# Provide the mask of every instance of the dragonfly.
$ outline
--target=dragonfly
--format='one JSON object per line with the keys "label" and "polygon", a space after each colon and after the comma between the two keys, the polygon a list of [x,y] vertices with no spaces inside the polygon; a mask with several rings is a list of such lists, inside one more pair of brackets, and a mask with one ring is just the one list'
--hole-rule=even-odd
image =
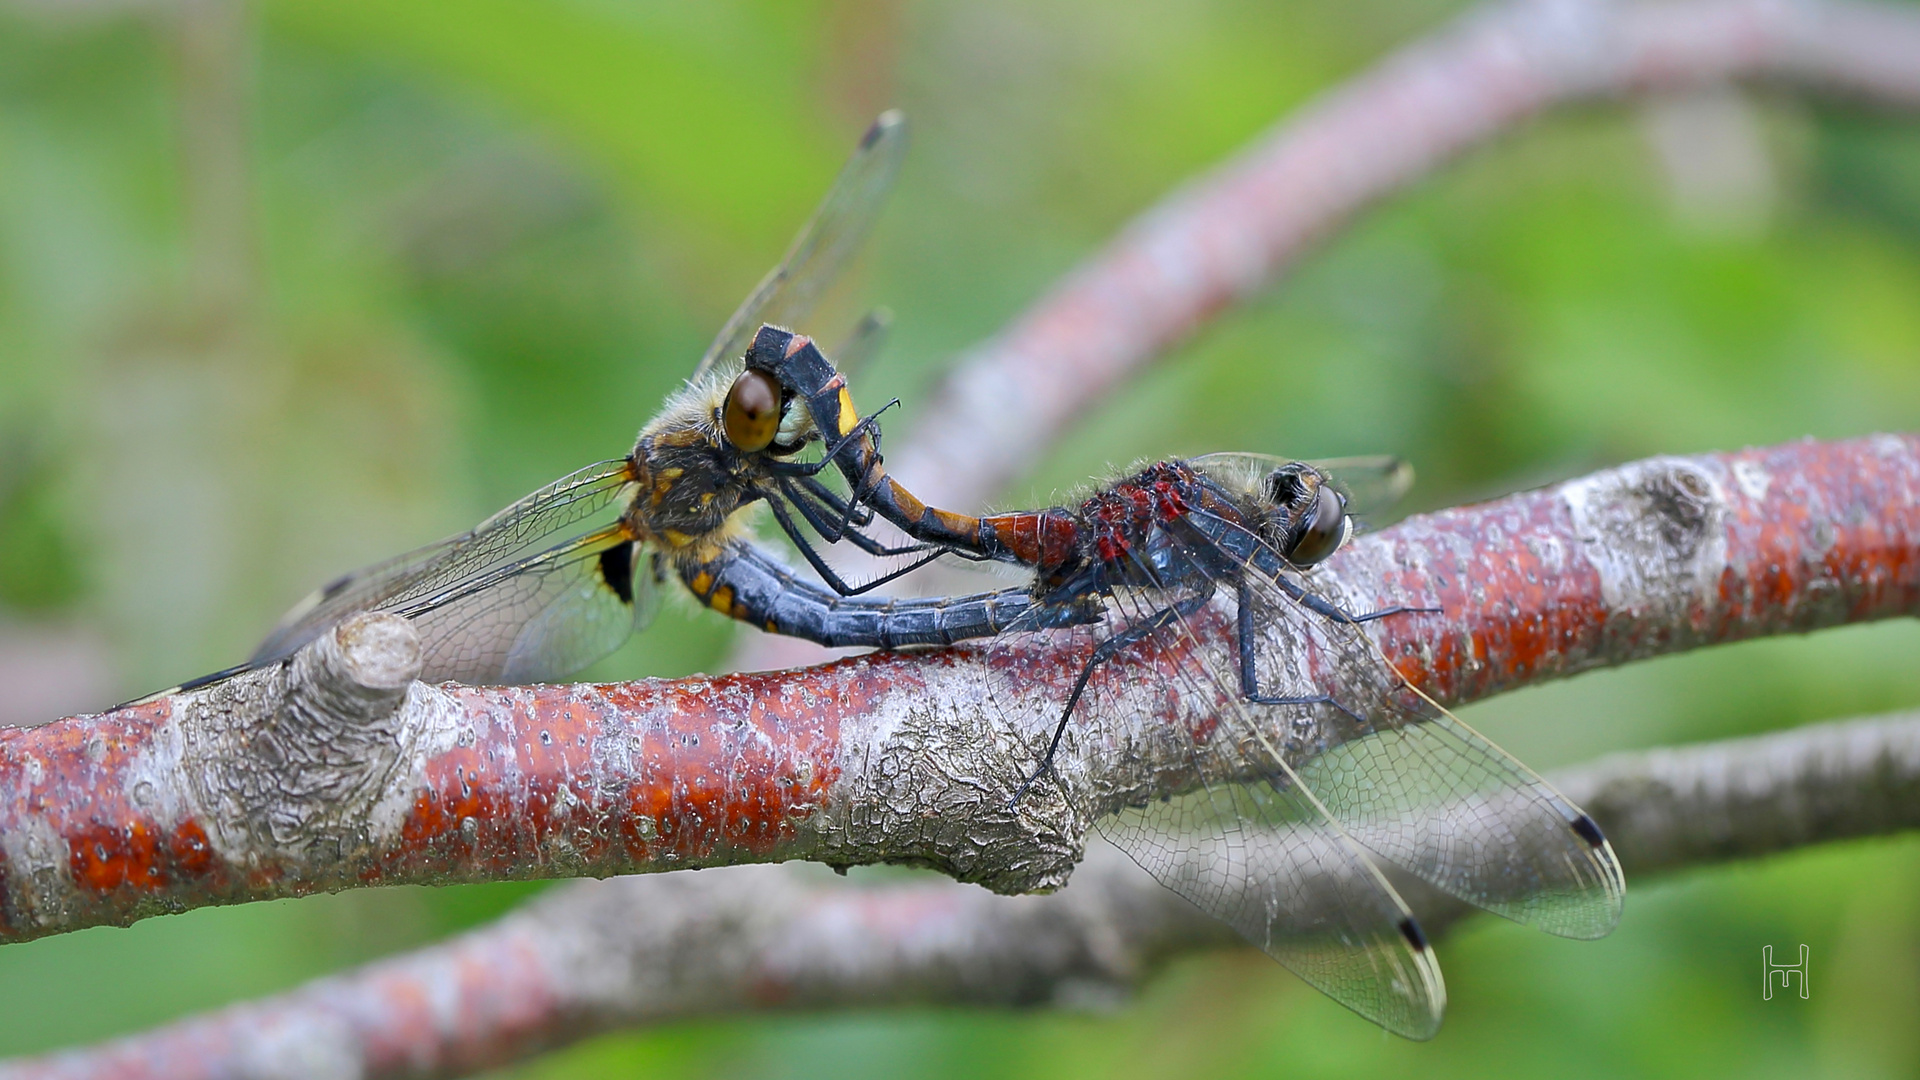
{"label": "dragonfly", "polygon": [[[1595,821],[1533,772],[1419,690],[1392,666],[1366,631],[1367,623],[1438,610],[1404,604],[1354,614],[1323,593],[1311,575],[1355,534],[1353,510],[1390,501],[1407,488],[1412,470],[1387,457],[1318,464],[1229,452],[1160,462],[1096,489],[1077,505],[975,517],[927,506],[886,472],[876,444],[858,437],[833,456],[857,500],[919,542],[1030,571],[1025,612],[988,641],[987,672],[1018,670],[1031,682],[1035,652],[1023,639],[1046,633],[1054,649],[1079,658],[1036,769],[1012,793],[1016,805],[1042,776],[1053,775],[1099,829],[1150,873],[1352,1010],[1404,1036],[1427,1039],[1437,1031],[1445,1004],[1445,984],[1424,931],[1386,872],[1395,868],[1479,907],[1562,936],[1589,939],[1609,934],[1621,915],[1625,880],[1616,856]],[[844,378],[810,345],[787,341],[769,372],[806,404],[822,430],[855,431],[859,425]],[[1054,769],[1076,713],[1103,726],[1075,759],[1098,761],[1068,779]],[[990,687],[1009,724],[1031,723],[1032,690]],[[1168,694],[1185,702],[1186,725],[1152,724],[1169,713]],[[1342,673],[1339,696],[1315,683],[1328,670]],[[1048,615],[1054,604],[1074,610],[1072,622]],[[1116,788],[1113,776],[1149,777]]]}
{"label": "dragonfly", "polygon": [[[727,616],[834,646],[936,644],[997,633],[1017,618],[1065,624],[1098,618],[1090,608],[1036,611],[1023,591],[1002,589],[968,597],[888,600],[863,595],[942,550],[922,543],[890,547],[865,533],[872,512],[821,481],[827,460],[801,461],[801,450],[823,438],[809,417],[768,373],[782,358],[764,353],[810,340],[763,326],[805,320],[862,243],[894,183],[906,147],[906,120],[891,110],[874,122],[785,256],[722,326],[684,386],[640,432],[631,453],[578,470],[535,491],[457,536],[345,575],[308,596],[287,614],[246,661],[149,697],[201,687],[279,662],[350,616],[375,610],[408,617],[420,635],[424,680],[513,684],[562,678],[614,650],[651,619],[666,581],[677,576],[700,603]],[[850,541],[873,555],[912,559],[894,572],[855,584],[845,581],[820,556],[807,528],[825,542]],[[766,504],[780,529],[819,574],[825,588],[797,576],[778,558],[751,543],[744,512]],[[885,322],[871,315],[858,326],[841,356],[856,359],[877,349]],[[832,437],[877,452],[879,431],[871,416]]]}

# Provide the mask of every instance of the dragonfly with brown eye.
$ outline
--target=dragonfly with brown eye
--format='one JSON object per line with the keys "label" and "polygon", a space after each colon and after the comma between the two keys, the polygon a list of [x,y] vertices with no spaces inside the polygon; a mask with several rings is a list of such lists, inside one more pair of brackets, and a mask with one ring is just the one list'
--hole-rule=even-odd
{"label": "dragonfly with brown eye", "polygon": [[[946,550],[920,542],[889,546],[866,534],[872,511],[821,482],[834,452],[855,442],[878,448],[874,416],[832,435],[823,458],[800,461],[802,450],[823,440],[810,415],[767,371],[778,358],[759,354],[806,338],[764,336],[764,325],[804,321],[859,247],[893,186],[906,144],[906,121],[897,111],[876,119],[787,254],[730,317],[680,390],[641,431],[631,453],[571,473],[505,508],[465,533],[342,576],[298,603],[246,661],[160,693],[194,689],[285,660],[303,645],[355,614],[378,610],[408,617],[420,635],[423,679],[479,684],[536,682],[565,677],[612,651],[652,618],[664,582],[677,576],[700,602],[726,616],[834,646],[936,644],[996,633],[1032,607],[1023,590],[994,590],[970,597],[891,601],[863,595]],[[825,542],[847,541],[874,555],[904,558],[905,564],[871,580],[850,584],[821,558],[808,529]],[[804,580],[751,540],[744,515],[757,504],[769,507],[778,526],[825,584]],[[856,360],[878,348],[886,323],[871,315],[855,329],[842,353]],[[1062,623],[1091,614],[1056,610],[1045,618]]]}
{"label": "dragonfly with brown eye", "polygon": [[[428,680],[517,683],[562,677],[612,650],[649,618],[663,582],[676,575],[706,607],[765,628],[831,645],[897,646],[978,641],[990,655],[1046,634],[1053,654],[1078,658],[1061,703],[994,684],[982,688],[1011,729],[1048,732],[1039,764],[1008,789],[1015,805],[1045,775],[1149,871],[1342,1003],[1396,1032],[1421,1039],[1436,1031],[1446,996],[1438,965],[1416,920],[1375,857],[1481,906],[1571,937],[1599,937],[1617,922],[1624,879],[1598,827],[1541,779],[1400,679],[1360,626],[1408,607],[1352,615],[1320,593],[1307,574],[1347,543],[1357,489],[1404,487],[1406,470],[1382,458],[1332,468],[1231,453],[1162,463],[1106,485],[1075,506],[976,518],[925,506],[883,471],[876,418],[855,411],[845,378],[810,339],[777,326],[803,319],[869,228],[904,148],[904,122],[890,113],[876,123],[784,260],[730,319],[682,389],[642,431],[632,453],[561,478],[458,536],[338,579],[295,608],[247,662],[183,685],[193,688],[283,660],[322,632],[360,611],[392,611],[414,621]],[[889,600],[863,594],[943,553],[1028,568],[1031,584],[953,597]],[[747,538],[741,513],[762,502],[825,585],[806,581]],[[802,526],[827,540],[908,562],[870,581],[851,585],[822,560]],[[1056,756],[1078,722],[1123,736],[1062,775]],[[1357,678],[1337,696],[1322,688],[1300,656],[1317,651]],[[843,360],[875,347],[881,324],[869,320],[841,353]],[[877,515],[906,532],[907,544],[887,544],[865,531]],[[1195,722],[1155,725],[1167,692]],[[1101,774],[1170,778],[1124,789],[1098,783]],[[848,481],[844,497],[819,479],[830,465]],[[613,521],[552,542],[604,512]]]}

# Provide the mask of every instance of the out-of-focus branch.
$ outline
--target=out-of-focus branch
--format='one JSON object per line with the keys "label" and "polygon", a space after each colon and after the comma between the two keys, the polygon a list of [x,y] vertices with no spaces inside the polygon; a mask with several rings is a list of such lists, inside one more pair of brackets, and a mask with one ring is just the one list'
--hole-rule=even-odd
{"label": "out-of-focus branch", "polygon": [[1428,178],[1446,163],[1557,106],[1744,80],[1776,82],[1904,109],[1920,108],[1920,11],[1908,5],[1810,0],[1676,0],[1640,4],[1609,0],[1519,0],[1472,12],[1450,29],[1418,42],[1289,116],[1234,157],[1195,179],[1141,215],[1002,332],[963,355],[935,394],[914,404],[913,436],[892,445],[890,470],[932,506],[976,508],[1005,489],[1081,413],[1228,307],[1265,288],[1373,203]]}
{"label": "out-of-focus branch", "polygon": [[[366,1078],[462,1074],[500,1066],[604,1031],[748,1011],[953,1004],[994,1006],[1099,1002],[1140,983],[1171,955],[1235,943],[1231,931],[1154,882],[1110,847],[1094,847],[1069,888],[1045,897],[999,897],[947,881],[861,888],[790,867],[737,867],[695,875],[651,875],[580,885],[550,894],[494,924],[428,949],[318,981],[286,994],[193,1018],[94,1048],[0,1068],[0,1077],[112,1080],[283,1075],[288,1060],[326,1062],[340,1074]],[[1920,714],[1904,714],[1677,749],[1618,755],[1551,779],[1598,818],[1634,879],[1731,858],[1750,858],[1824,841],[1920,827]],[[1428,895],[1415,901],[1429,928],[1443,927],[1471,910],[1450,898]]]}
{"label": "out-of-focus branch", "polygon": [[256,285],[256,241],[247,124],[252,52],[246,5],[238,0],[183,0],[164,13],[173,23],[180,100],[182,192],[190,261],[187,277],[190,304],[196,317],[211,320],[220,331],[247,314]]}
{"label": "out-of-focus branch", "polygon": [[[1165,732],[1207,730],[1215,703],[1196,694],[1169,695],[1138,711],[1082,711],[1054,771],[1081,799],[1042,784],[1012,809],[1009,798],[1037,757],[1089,645],[1083,636],[1036,634],[982,648],[864,656],[804,671],[619,684],[480,688],[409,684],[410,624],[382,615],[352,622],[288,664],[122,710],[0,735],[0,940],[20,940],[188,908],[367,885],[587,876],[783,860],[921,864],[1007,894],[1059,887],[1081,854],[1090,799],[1196,781]],[[1353,610],[1433,602],[1445,612],[1371,623],[1378,645],[1405,676],[1442,701],[1464,702],[1531,682],[1697,646],[1920,612],[1920,436],[1887,436],[1639,462],[1548,489],[1414,519],[1358,541],[1320,569],[1322,586]],[[1367,700],[1378,666],[1343,667],[1339,649],[1287,636],[1331,632],[1322,619],[1264,629],[1263,655],[1297,655],[1305,679],[1339,699]],[[1198,639],[1169,648],[1229,649],[1228,621],[1197,617]],[[1114,745],[1139,752],[1095,757]]]}

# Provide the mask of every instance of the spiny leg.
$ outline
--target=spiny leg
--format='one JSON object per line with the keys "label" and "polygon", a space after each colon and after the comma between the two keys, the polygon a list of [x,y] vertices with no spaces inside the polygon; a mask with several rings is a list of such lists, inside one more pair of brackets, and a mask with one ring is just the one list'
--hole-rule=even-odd
{"label": "spiny leg", "polygon": [[847,522],[859,527],[865,527],[874,520],[874,512],[871,507],[850,499],[844,499],[816,477],[797,477],[790,480],[812,496],[832,513],[844,515]]}
{"label": "spiny leg", "polygon": [[[889,546],[861,531],[848,525],[845,517],[838,523],[828,521],[817,503],[810,502],[808,498],[821,493],[795,489],[796,481],[783,477],[778,482],[787,498],[821,537],[830,543],[845,539],[869,554],[881,557],[919,554],[930,551],[944,553],[947,549],[940,545],[923,542],[915,542],[905,546]],[[836,512],[837,507],[830,505],[825,508],[827,513]],[[796,483],[803,484],[808,482],[803,479]]]}
{"label": "spiny leg", "polygon": [[1260,694],[1256,657],[1254,649],[1254,632],[1251,590],[1242,576],[1236,583],[1236,601],[1237,605],[1236,638],[1242,694],[1248,700],[1257,704],[1291,706],[1330,705],[1344,713],[1358,724],[1365,724],[1364,718],[1328,694],[1289,697]]}
{"label": "spiny leg", "polygon": [[1018,787],[1009,802],[1009,807],[1015,806],[1038,779],[1052,769],[1054,759],[1074,709],[1097,666],[1110,660],[1122,650],[1158,631],[1188,618],[1200,610],[1210,598],[1213,590],[1209,583],[1205,590],[1158,611],[1099,644],[1084,663],[1067,700],[1040,764]]}
{"label": "spiny leg", "polygon": [[809,491],[803,487],[794,478],[778,477],[776,482],[781,492],[822,539],[830,543],[849,538],[855,530],[851,523],[851,516],[841,516],[839,521],[830,520],[829,515],[840,515],[844,507],[836,503],[822,507],[819,493]]}
{"label": "spiny leg", "polygon": [[[863,473],[863,481],[844,503],[828,489],[814,478],[847,449],[857,446],[863,436],[871,435],[875,463],[879,458],[880,431],[877,423],[879,415],[900,402],[897,398],[874,413],[859,420],[848,433],[837,442],[829,444],[819,460],[811,462],[765,461],[764,466],[769,473],[781,478],[793,478],[809,485],[809,490],[838,508],[842,520],[837,525],[827,525],[824,519],[808,513],[809,523],[830,543],[851,532],[849,527],[857,519],[861,527],[871,522],[873,512],[864,503],[875,482],[871,479],[875,470],[870,468]],[[799,502],[789,490],[788,494],[798,506]]]}
{"label": "spiny leg", "polygon": [[812,567],[833,590],[843,596],[855,596],[892,581],[934,561],[944,554],[944,549],[934,550],[923,557],[872,580],[856,586],[845,582],[820,555],[806,538],[784,506],[780,498],[768,497],[766,501],[780,527]]}
{"label": "spiny leg", "polygon": [[888,409],[900,404],[899,398],[894,398],[873,414],[863,419],[848,435],[824,453],[822,463],[833,461],[845,450],[855,446],[861,431],[871,424],[872,453],[868,466],[862,472],[859,482],[850,486],[848,505],[864,507],[882,480],[883,475],[879,467],[881,460],[881,432],[876,422],[879,415]]}
{"label": "spiny leg", "polygon": [[1424,613],[1442,613],[1444,609],[1439,607],[1396,605],[1357,615],[1348,612],[1281,573],[1270,578],[1291,597],[1308,609],[1329,619],[1356,625],[1399,614]]}
{"label": "spiny leg", "polygon": [[880,410],[861,419],[846,435],[826,448],[821,459],[809,462],[800,462],[769,460],[764,462],[764,466],[768,471],[778,475],[795,476],[813,476],[824,470],[838,455],[858,443],[862,436],[871,433],[877,450],[879,436],[877,421],[880,413],[899,403],[897,398]]}

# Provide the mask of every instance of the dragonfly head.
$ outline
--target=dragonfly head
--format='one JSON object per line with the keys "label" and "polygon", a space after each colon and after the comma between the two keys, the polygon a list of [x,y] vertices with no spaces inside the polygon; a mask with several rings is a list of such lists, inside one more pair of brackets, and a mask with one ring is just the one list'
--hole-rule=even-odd
{"label": "dragonfly head", "polygon": [[1267,520],[1269,537],[1293,566],[1308,567],[1323,562],[1351,538],[1353,527],[1344,496],[1320,471],[1305,463],[1290,462],[1274,469],[1264,480],[1262,493],[1272,506]]}
{"label": "dragonfly head", "polygon": [[[764,452],[777,459],[794,455],[820,435],[806,402],[807,386],[794,384],[797,369],[805,369],[820,383],[833,373],[832,365],[812,347],[808,338],[768,324],[758,331],[744,358],[745,367],[730,386],[720,413],[720,432],[733,449],[750,456]],[[808,369],[808,360],[825,372],[823,376]]]}

